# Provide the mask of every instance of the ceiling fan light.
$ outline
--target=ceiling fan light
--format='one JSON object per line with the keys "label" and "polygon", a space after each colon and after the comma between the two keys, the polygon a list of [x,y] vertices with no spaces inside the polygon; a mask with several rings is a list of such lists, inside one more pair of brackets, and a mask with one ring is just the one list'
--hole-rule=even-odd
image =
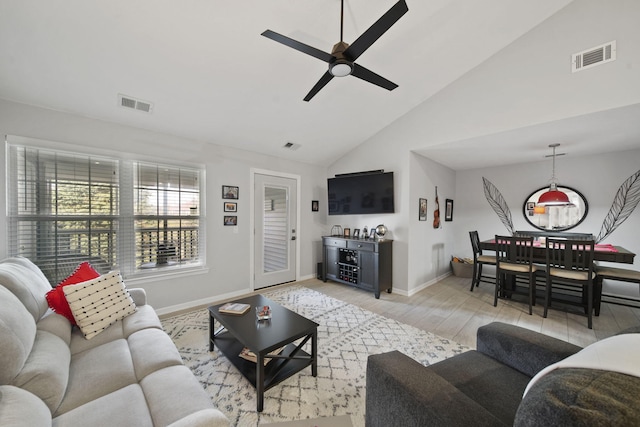
{"label": "ceiling fan light", "polygon": [[350,75],[353,69],[352,65],[348,63],[344,62],[336,62],[332,64],[331,63],[329,71],[335,77],[344,77]]}

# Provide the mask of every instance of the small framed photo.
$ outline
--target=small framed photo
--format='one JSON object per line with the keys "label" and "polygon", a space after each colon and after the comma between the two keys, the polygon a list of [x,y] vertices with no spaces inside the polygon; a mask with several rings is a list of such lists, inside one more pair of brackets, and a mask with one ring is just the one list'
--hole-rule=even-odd
{"label": "small framed photo", "polygon": [[343,237],[350,237],[351,235],[351,229],[349,228],[345,228],[344,230]]}
{"label": "small framed photo", "polygon": [[237,226],[237,216],[224,216],[224,225],[227,226]]}
{"label": "small framed photo", "polygon": [[453,200],[451,199],[446,199],[445,204],[445,221],[452,221],[453,215]]}
{"label": "small framed photo", "polygon": [[531,211],[534,210],[535,206],[535,202],[527,202],[526,207],[526,209]]}
{"label": "small framed photo", "polygon": [[222,188],[222,198],[225,199],[238,199],[239,197],[239,187],[235,186],[231,186],[223,185]]}
{"label": "small framed photo", "polygon": [[224,205],[224,212],[237,212],[237,203],[233,202],[225,202]]}
{"label": "small framed photo", "polygon": [[312,200],[312,202],[311,206],[312,212],[318,212],[319,210],[319,201],[317,200]]}
{"label": "small framed photo", "polygon": [[353,234],[353,238],[358,239],[360,238],[360,229],[354,229]]}
{"label": "small framed photo", "polygon": [[426,221],[427,217],[427,199],[423,198],[419,198],[419,221]]}

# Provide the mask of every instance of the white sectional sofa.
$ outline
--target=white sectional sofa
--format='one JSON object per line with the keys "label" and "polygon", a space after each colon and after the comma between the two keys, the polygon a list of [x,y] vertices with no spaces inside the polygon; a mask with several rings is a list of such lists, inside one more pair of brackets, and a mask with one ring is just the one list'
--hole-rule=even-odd
{"label": "white sectional sofa", "polygon": [[146,304],[146,296],[143,289],[128,289],[137,309],[134,313],[115,323],[89,340],[64,317],[50,310],[44,295],[52,288],[39,268],[25,258],[11,258],[0,262],[0,426],[173,426],[229,426],[229,421],[220,411],[214,408],[209,397],[189,369],[183,365],[180,355],[170,338],[162,329],[160,321],[152,307]]}

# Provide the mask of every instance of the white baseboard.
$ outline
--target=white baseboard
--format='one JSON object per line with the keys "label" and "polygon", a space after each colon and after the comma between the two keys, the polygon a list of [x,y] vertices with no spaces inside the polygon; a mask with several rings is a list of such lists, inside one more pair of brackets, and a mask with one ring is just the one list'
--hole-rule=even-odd
{"label": "white baseboard", "polygon": [[[430,286],[438,282],[451,275],[452,273],[453,272],[449,271],[448,272],[429,281],[417,287],[411,289],[407,292],[403,293],[397,292],[404,296],[410,297],[416,294]],[[394,288],[394,292],[396,292],[395,290]]]}
{"label": "white baseboard", "polygon": [[155,310],[158,316],[166,316],[195,309],[199,307],[214,305],[228,299],[246,295],[252,291],[251,288],[237,291],[220,295],[213,297],[190,301],[185,303],[164,307]]}

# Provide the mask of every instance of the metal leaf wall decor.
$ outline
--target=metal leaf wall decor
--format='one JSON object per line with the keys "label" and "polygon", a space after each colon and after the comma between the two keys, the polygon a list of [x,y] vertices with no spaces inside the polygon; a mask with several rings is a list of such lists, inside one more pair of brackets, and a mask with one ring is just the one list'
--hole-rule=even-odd
{"label": "metal leaf wall decor", "polygon": [[599,234],[596,239],[596,244],[602,241],[607,237],[630,216],[640,201],[640,170],[628,178],[619,188],[612,205],[604,221]]}
{"label": "metal leaf wall decor", "polygon": [[483,177],[484,192],[487,200],[509,232],[513,235],[514,233],[512,218],[510,210],[505,200],[499,191],[490,181]]}

